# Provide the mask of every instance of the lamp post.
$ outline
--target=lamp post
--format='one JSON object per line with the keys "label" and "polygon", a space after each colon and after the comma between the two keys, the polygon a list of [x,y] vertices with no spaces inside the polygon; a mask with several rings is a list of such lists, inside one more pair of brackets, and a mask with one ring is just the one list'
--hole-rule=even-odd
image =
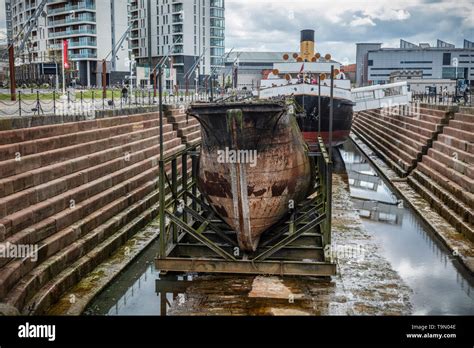
{"label": "lamp post", "polygon": [[135,56],[132,52],[130,62],[130,98],[132,97],[133,93],[133,88],[134,76],[133,67],[135,63]]}

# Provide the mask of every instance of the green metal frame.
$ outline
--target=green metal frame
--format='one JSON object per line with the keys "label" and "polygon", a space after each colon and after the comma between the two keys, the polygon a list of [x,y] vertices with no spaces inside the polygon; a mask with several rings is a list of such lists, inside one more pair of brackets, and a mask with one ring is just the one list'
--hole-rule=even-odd
{"label": "green metal frame", "polygon": [[[235,233],[221,220],[207,203],[197,188],[197,167],[200,143],[159,161],[160,171],[159,186],[160,192],[170,192],[172,197],[170,201],[166,201],[160,196],[160,232],[160,252],[155,263],[158,269],[168,271],[256,274],[274,274],[327,276],[336,274],[336,265],[324,260],[324,249],[330,242],[330,180],[331,164],[323,142],[320,137],[318,152],[310,153],[318,169],[316,193],[303,202],[289,215],[289,219],[283,223],[269,236],[261,242],[257,252],[251,255],[239,255]],[[185,253],[186,257],[172,255],[176,253]],[[192,168],[187,167],[191,158]],[[308,262],[308,259],[321,260]],[[177,168],[180,161],[181,171]],[[313,244],[307,245],[310,240]]]}

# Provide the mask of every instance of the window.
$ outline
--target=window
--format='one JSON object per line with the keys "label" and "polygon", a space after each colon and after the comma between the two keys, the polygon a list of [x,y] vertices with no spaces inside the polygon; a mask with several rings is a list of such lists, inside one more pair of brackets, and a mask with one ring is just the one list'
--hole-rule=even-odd
{"label": "window", "polygon": [[373,60],[368,60],[368,66],[373,66]]}
{"label": "window", "polygon": [[443,65],[451,65],[451,53],[443,53]]}

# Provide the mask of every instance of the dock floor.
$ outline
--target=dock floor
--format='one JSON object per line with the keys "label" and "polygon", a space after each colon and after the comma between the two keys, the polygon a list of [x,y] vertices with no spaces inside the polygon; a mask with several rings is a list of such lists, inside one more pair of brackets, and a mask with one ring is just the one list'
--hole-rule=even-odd
{"label": "dock floor", "polygon": [[346,175],[334,174],[333,245],[352,246],[354,250],[363,245],[361,257],[345,256],[341,252],[337,260],[339,274],[330,280],[306,277],[250,276],[227,276],[205,275],[195,277],[178,301],[174,301],[167,315],[362,315],[366,314],[381,315],[406,315],[411,313],[410,290],[387,261],[381,255],[379,246],[364,228],[361,220],[350,200],[350,194]]}

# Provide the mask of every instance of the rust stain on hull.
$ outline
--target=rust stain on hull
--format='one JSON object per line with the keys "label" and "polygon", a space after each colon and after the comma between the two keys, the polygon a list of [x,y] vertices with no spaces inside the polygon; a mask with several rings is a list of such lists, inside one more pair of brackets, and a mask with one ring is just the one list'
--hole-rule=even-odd
{"label": "rust stain on hull", "polygon": [[[297,204],[311,193],[314,175],[306,144],[294,117],[288,113],[285,104],[277,102],[242,102],[221,104],[193,104],[187,112],[198,119],[202,126],[202,148],[199,166],[198,186],[218,215],[236,231],[240,248],[246,251],[255,251],[262,234],[282,219],[289,212],[290,202]],[[244,161],[252,158],[251,154],[255,155],[254,161]]]}

